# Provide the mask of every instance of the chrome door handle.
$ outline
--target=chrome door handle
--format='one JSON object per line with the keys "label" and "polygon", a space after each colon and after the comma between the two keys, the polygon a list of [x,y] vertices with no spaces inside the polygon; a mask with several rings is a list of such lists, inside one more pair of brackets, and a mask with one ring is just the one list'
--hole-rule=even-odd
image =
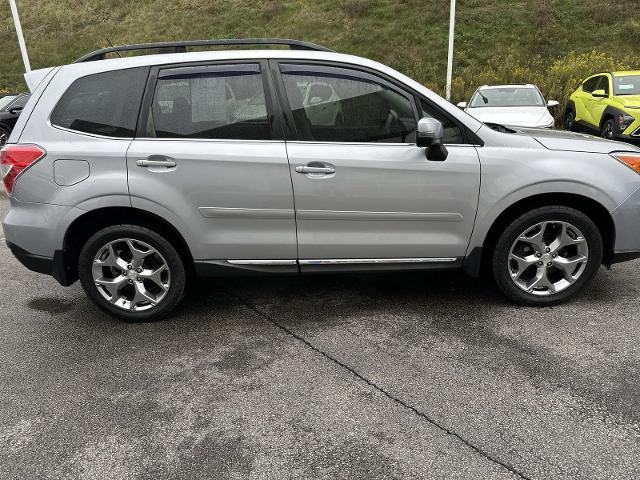
{"label": "chrome door handle", "polygon": [[316,173],[329,174],[335,173],[335,167],[325,167],[303,166],[296,166],[295,170],[297,173],[310,174]]}
{"label": "chrome door handle", "polygon": [[170,159],[162,160],[150,160],[142,159],[136,161],[136,165],[142,167],[176,167],[176,162]]}

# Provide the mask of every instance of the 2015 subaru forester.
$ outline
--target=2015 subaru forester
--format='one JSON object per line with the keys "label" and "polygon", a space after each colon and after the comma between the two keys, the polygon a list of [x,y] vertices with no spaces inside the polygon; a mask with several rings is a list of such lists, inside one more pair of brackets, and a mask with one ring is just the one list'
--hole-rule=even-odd
{"label": "2015 subaru forester", "polygon": [[[565,300],[583,288],[603,265],[640,257],[640,148],[575,133],[484,125],[418,83],[384,65],[303,42],[274,39],[234,41],[179,42],[115,47],[94,52],[73,64],[36,71],[26,76],[33,93],[1,155],[0,162],[11,205],[3,224],[7,243],[16,257],[30,269],[51,275],[64,286],[79,278],[88,296],[107,312],[132,321],[163,317],[182,299],[188,275],[218,275],[255,272],[299,274],[319,272],[462,268],[475,276],[486,263],[500,288],[515,303],[549,306]],[[186,52],[188,46],[284,43],[292,49],[259,49]],[[177,52],[106,59],[114,51],[160,48]]]}

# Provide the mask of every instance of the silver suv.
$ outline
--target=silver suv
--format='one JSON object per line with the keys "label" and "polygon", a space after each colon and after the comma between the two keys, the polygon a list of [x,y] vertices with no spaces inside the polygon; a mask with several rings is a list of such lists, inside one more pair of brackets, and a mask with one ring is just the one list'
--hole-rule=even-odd
{"label": "silver suv", "polygon": [[[600,266],[640,257],[640,148],[580,134],[482,124],[418,83],[384,65],[303,42],[273,39],[130,45],[99,50],[69,65],[38,70],[25,76],[33,93],[1,154],[0,164],[12,205],[3,223],[6,240],[14,255],[28,268],[51,275],[64,286],[79,279],[88,296],[105,311],[130,321],[163,317],[180,302],[190,275],[233,275],[259,272],[285,274],[461,268],[476,277],[485,265],[506,297],[525,305],[553,305],[575,295],[594,277]],[[289,45],[290,49],[231,49],[187,52],[188,46],[262,44]],[[153,49],[174,52],[106,59],[115,52]]]}

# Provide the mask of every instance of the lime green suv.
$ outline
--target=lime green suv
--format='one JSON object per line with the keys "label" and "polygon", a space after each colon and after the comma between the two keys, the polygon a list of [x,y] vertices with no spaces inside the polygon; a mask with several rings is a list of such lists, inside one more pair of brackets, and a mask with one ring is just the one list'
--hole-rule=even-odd
{"label": "lime green suv", "polygon": [[566,130],[580,130],[599,134],[602,138],[622,140],[632,143],[640,143],[640,71],[601,73],[587,78],[578,89],[571,94],[564,116],[564,126]]}

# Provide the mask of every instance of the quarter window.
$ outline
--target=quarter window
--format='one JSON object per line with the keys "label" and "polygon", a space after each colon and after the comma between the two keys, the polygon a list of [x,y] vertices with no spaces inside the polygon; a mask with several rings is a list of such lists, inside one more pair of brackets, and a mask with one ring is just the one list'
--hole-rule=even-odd
{"label": "quarter window", "polygon": [[350,69],[322,66],[282,64],[281,69],[287,98],[299,133],[304,140],[339,142],[371,142],[404,143],[414,142],[417,122],[413,106],[413,100],[393,89],[382,80],[376,77]]}
{"label": "quarter window", "polygon": [[263,80],[258,65],[218,65],[203,67],[186,67],[161,71],[156,88],[151,111],[153,128],[156,137],[165,138],[239,139],[252,140],[271,139]]}
{"label": "quarter window", "polygon": [[56,126],[91,134],[115,137],[131,138],[134,136],[140,104],[149,68],[144,67],[106,72],[87,76],[80,78],[73,83],[64,94],[56,106],[51,116],[51,123]]}

